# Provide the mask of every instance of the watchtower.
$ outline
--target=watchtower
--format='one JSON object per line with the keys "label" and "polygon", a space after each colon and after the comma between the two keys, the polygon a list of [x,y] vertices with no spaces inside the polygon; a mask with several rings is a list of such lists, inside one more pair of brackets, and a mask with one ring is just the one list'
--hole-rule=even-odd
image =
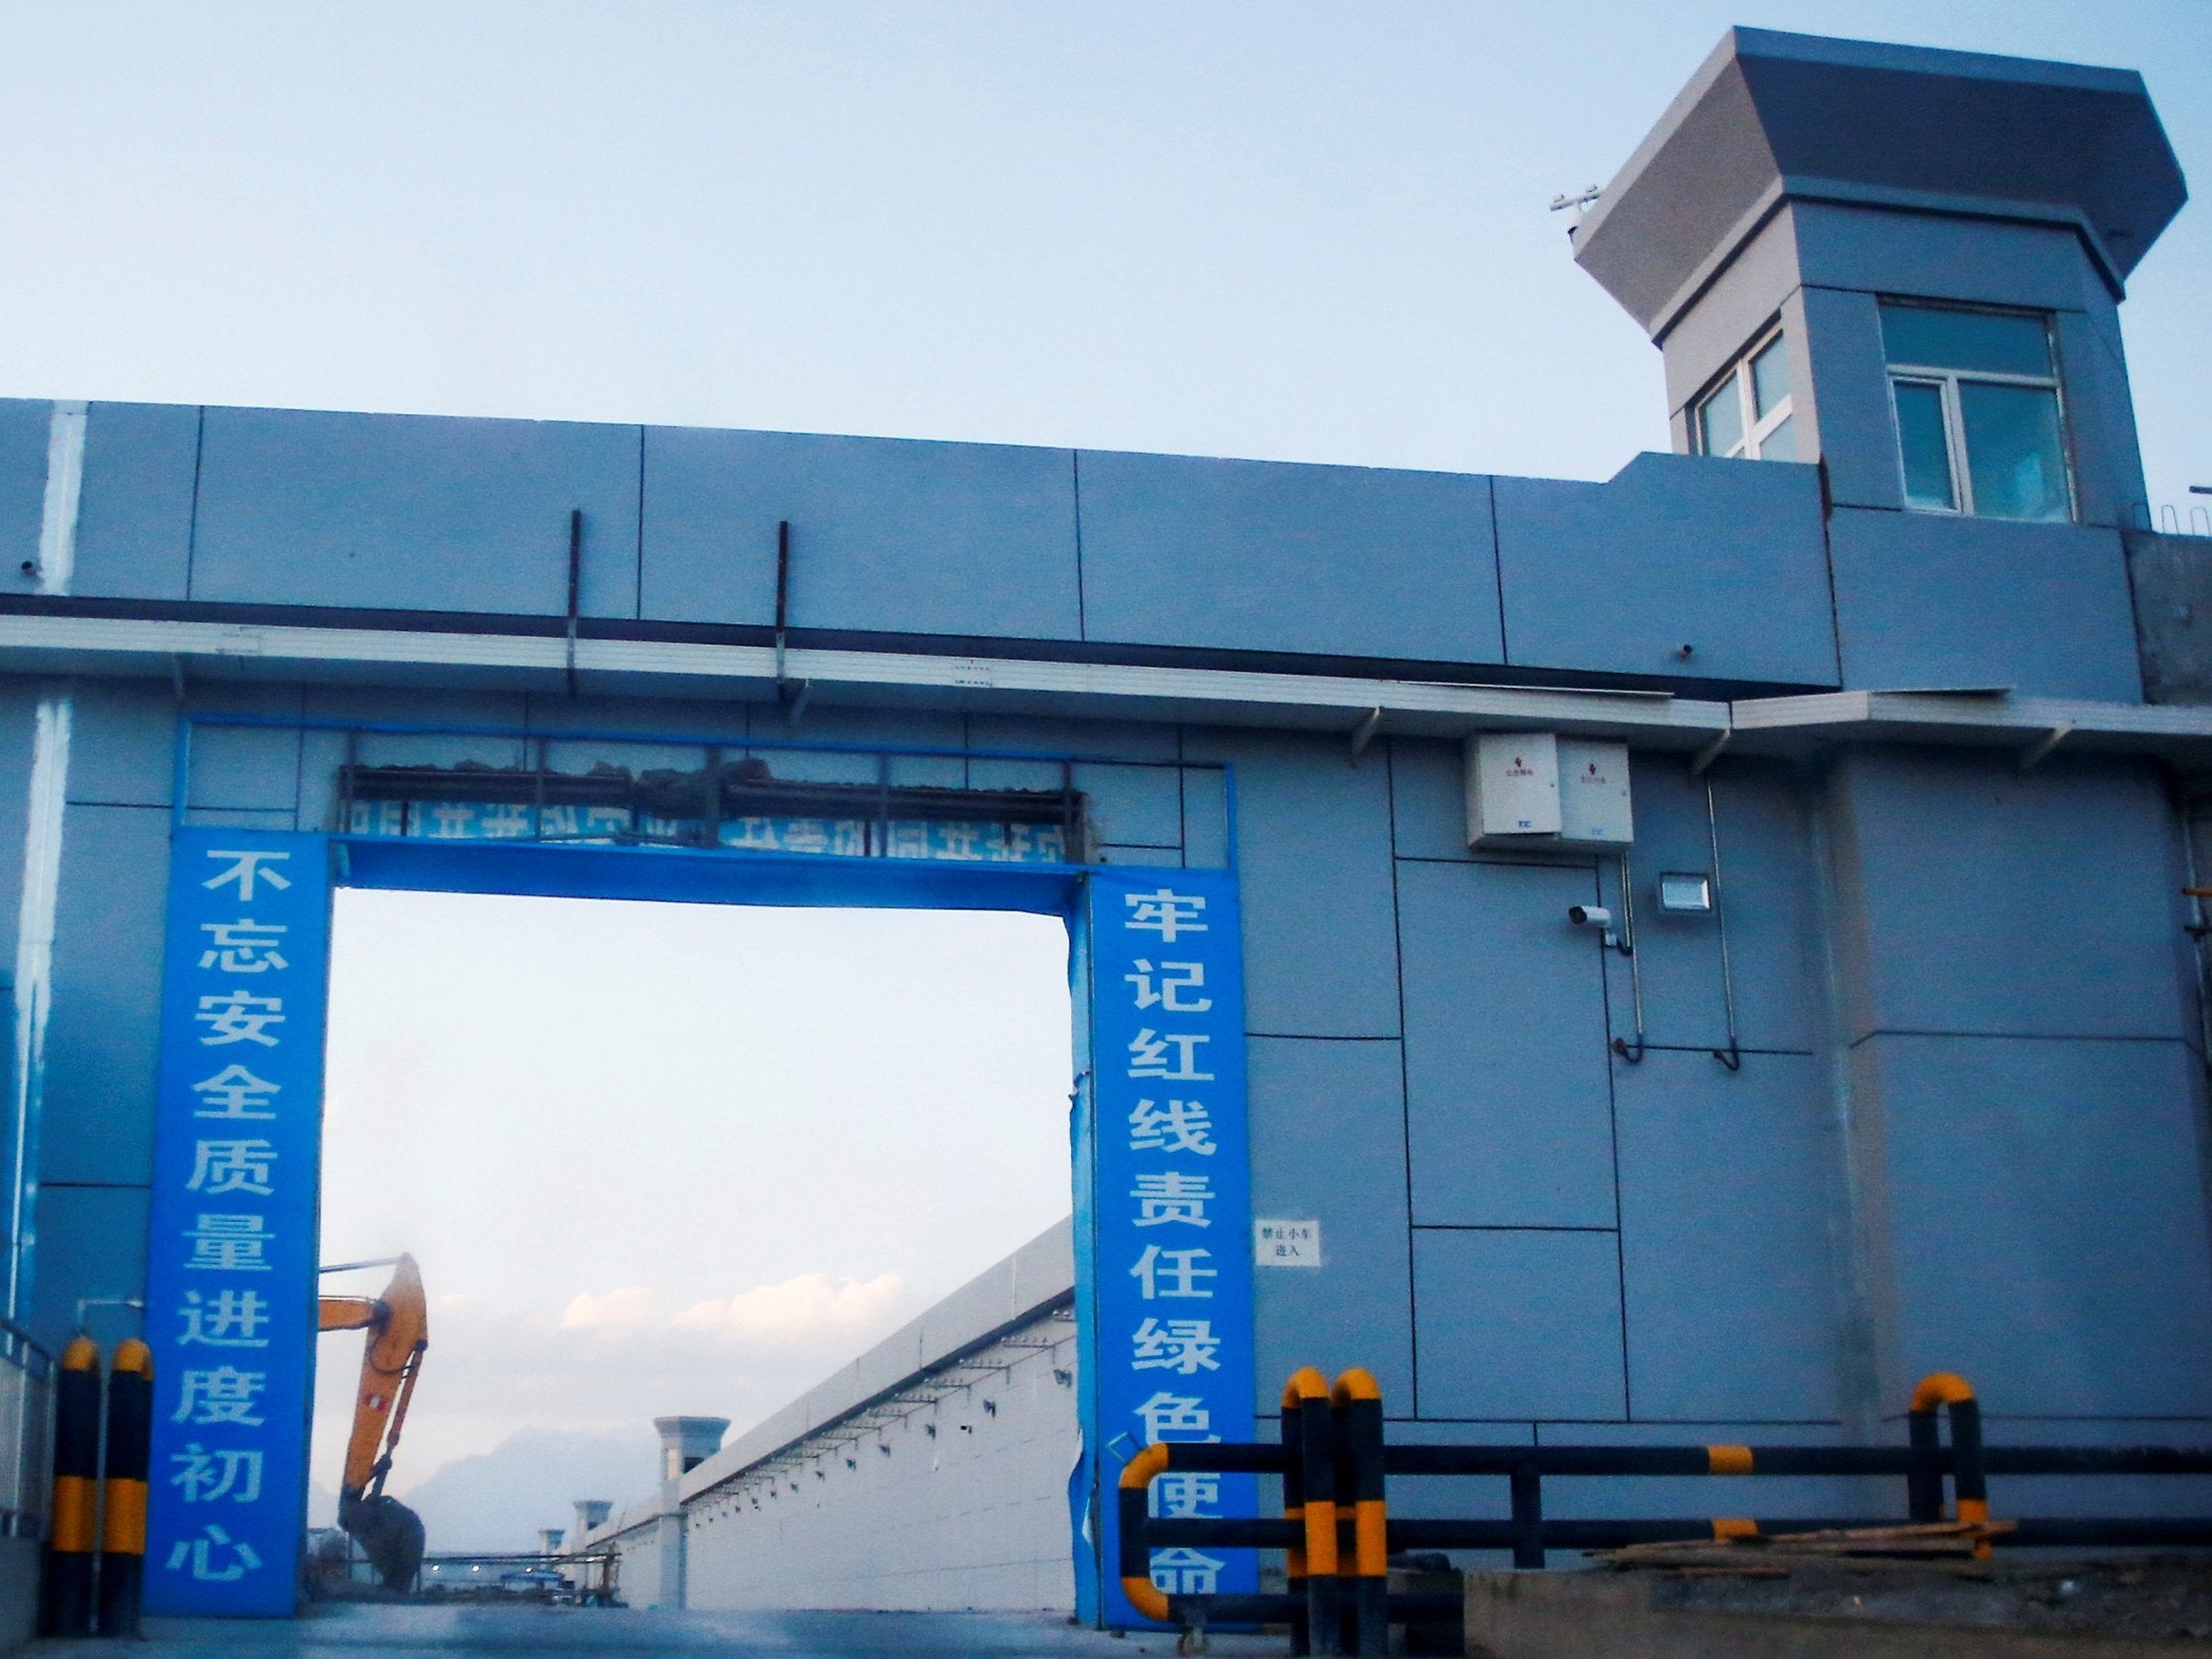
{"label": "watchtower", "polygon": [[1742,29],[1729,32],[1605,192],[1576,234],[1576,257],[1662,348],[1674,446],[1681,451],[1823,467],[1847,685],[1871,687],[1992,689],[2133,701],[2141,697],[2118,530],[2139,515],[2145,495],[2116,311],[2127,277],[2186,199],[2182,176],[2138,73]]}

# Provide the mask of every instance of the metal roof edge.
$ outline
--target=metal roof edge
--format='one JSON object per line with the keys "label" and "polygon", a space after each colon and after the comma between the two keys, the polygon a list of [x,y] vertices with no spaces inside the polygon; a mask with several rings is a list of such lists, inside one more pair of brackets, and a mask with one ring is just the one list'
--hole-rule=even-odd
{"label": "metal roof edge", "polygon": [[[1476,685],[1254,671],[1073,662],[1055,659],[794,648],[783,654],[783,680],[805,684],[823,704],[893,703],[976,709],[1052,710],[1095,718],[1175,719],[1337,732],[1364,741],[1379,733],[1458,738],[1480,730],[1553,729],[1664,748],[1701,748],[1718,738],[1761,740],[1764,747],[1875,736],[1990,743],[2064,728],[2084,746],[2212,752],[2212,708],[1931,691],[1845,690],[1714,701],[1645,691]],[[444,671],[453,684],[560,689],[572,671],[579,689],[768,700],[777,685],[776,652],[768,646],[324,627],[0,613],[0,673],[169,678],[185,670],[221,678],[424,682],[423,670]]]}
{"label": "metal roof edge", "polygon": [[793,647],[778,657],[772,646],[472,633],[15,613],[0,615],[0,672],[181,678],[425,682],[426,669],[452,684],[559,691],[573,681],[577,690],[768,701],[779,683],[802,685],[822,705],[872,702],[1013,712],[1053,711],[1095,718],[1166,719],[1334,731],[1457,737],[1477,729],[1554,728],[1592,735],[1641,735],[1663,746],[1697,746],[1728,727],[1727,704],[1647,691],[1504,687],[1271,672]]}
{"label": "metal roof edge", "polygon": [[1862,690],[1737,702],[1730,706],[1733,731],[1742,739],[1733,746],[1755,752],[1791,751],[1845,741],[1916,741],[2017,748],[2031,765],[2062,745],[2104,752],[2143,753],[2184,761],[2212,763],[2212,707],[2136,704],[2075,699],[1930,692]]}

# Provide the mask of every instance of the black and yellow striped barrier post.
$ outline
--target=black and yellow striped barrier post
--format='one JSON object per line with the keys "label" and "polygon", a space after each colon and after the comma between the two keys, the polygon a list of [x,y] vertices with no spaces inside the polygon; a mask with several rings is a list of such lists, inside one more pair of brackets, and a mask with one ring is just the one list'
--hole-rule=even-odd
{"label": "black and yellow striped barrier post", "polygon": [[[1757,1455],[1750,1446],[1729,1444],[1715,1444],[1705,1447],[1706,1473],[1715,1476],[1748,1476],[1757,1473]],[[1711,1523],[1712,1536],[1716,1543],[1760,1536],[1758,1523],[1749,1517],[1714,1518]]]}
{"label": "black and yellow striped barrier post", "polygon": [[1145,1617],[1165,1624],[1173,1620],[1168,1596],[1153,1583],[1149,1570],[1149,1551],[1143,1539],[1149,1508],[1149,1482],[1168,1467],[1170,1451],[1167,1443],[1157,1443],[1144,1447],[1124,1467],[1119,1479],[1121,1577],[1124,1592],[1133,1607]]}
{"label": "black and yellow striped barrier post", "polygon": [[1541,1568],[1545,1563],[1541,1473],[1537,1463],[1532,1459],[1515,1466],[1508,1473],[1508,1503],[1512,1532],[1511,1553],[1512,1564],[1517,1569]]}
{"label": "black and yellow striped barrier post", "polygon": [[[1985,1464],[1978,1401],[1971,1383],[1953,1372],[1936,1372],[1922,1379],[1913,1391],[1908,1418],[1908,1439],[1918,1460],[1907,1480],[1911,1518],[1918,1523],[1943,1520],[1937,1412],[1946,1409],[1949,1419],[1952,1475],[1958,1524],[1984,1528],[1989,1520]],[[1986,1558],[1991,1550],[1986,1536],[1976,1541],[1975,1555]]]}
{"label": "black and yellow striped barrier post", "polygon": [[1303,1549],[1287,1552],[1294,1595],[1302,1578],[1304,1646],[1295,1645],[1297,1631],[1294,1619],[1294,1652],[1332,1657],[1340,1652],[1341,1616],[1335,1430],[1329,1382],[1315,1367],[1300,1367],[1287,1381],[1282,1398],[1285,1451],[1289,1454],[1285,1476],[1285,1519],[1302,1525]]}
{"label": "black and yellow striped barrier post", "polygon": [[146,1538],[147,1488],[153,1396],[152,1354],[147,1344],[133,1338],[122,1343],[115,1352],[109,1381],[98,1606],[100,1635],[111,1637],[132,1637],[138,1635]]}
{"label": "black and yellow striped barrier post", "polygon": [[[1295,1375],[1285,1386],[1281,1396],[1280,1437],[1286,1459],[1281,1476],[1284,1521],[1303,1527],[1305,1497],[1298,1449],[1301,1431],[1298,1379]],[[1295,1599],[1290,1621],[1290,1654],[1303,1655],[1310,1653],[1310,1634],[1305,1603],[1307,1568],[1306,1554],[1300,1541],[1285,1548],[1286,1591]]]}
{"label": "black and yellow striped barrier post", "polygon": [[93,1633],[101,1404],[100,1348],[89,1336],[79,1335],[64,1349],[56,1382],[51,1520],[41,1598],[41,1630],[52,1637],[86,1636]]}
{"label": "black and yellow striped barrier post", "polygon": [[[1146,1447],[1122,1474],[1119,1570],[1133,1605],[1148,1618],[1184,1625],[1187,1637],[1212,1624],[1289,1622],[1296,1654],[1366,1654],[1379,1651],[1373,1597],[1380,1586],[1384,1619],[1412,1624],[1449,1621],[1461,1604],[1456,1596],[1387,1589],[1388,1549],[1510,1551],[1517,1566],[1542,1567],[1547,1551],[1616,1551],[1638,1546],[1894,1530],[1894,1516],[1545,1519],[1541,1487],[1546,1479],[1684,1477],[1904,1477],[1913,1521],[1941,1533],[1958,1532],[1983,1556],[1991,1544],[2058,1549],[2212,1549],[2212,1517],[2022,1517],[1991,1524],[1987,1483],[1991,1476],[2212,1476],[2212,1446],[1984,1446],[1978,1398],[1964,1378],[1945,1372],[1926,1377],[1912,1395],[1905,1445],[1643,1445],[1387,1443],[1379,1389],[1365,1371],[1347,1371],[1332,1391],[1309,1367],[1284,1388],[1280,1439],[1269,1443],[1184,1442]],[[1170,1548],[1283,1550],[1289,1581],[1283,1593],[1166,1593],[1150,1581],[1151,1551]],[[1147,1484],[1170,1470],[1280,1476],[1284,1483],[1284,1518],[1150,1516]],[[1510,1518],[1391,1518],[1384,1483],[1413,1477],[1501,1478],[1509,1482]],[[1945,1478],[1954,1482],[1955,1508],[1944,1506]]]}
{"label": "black and yellow striped barrier post", "polygon": [[1388,1653],[1388,1530],[1384,1455],[1385,1429],[1381,1390],[1375,1377],[1364,1368],[1352,1368],[1338,1376],[1332,1394],[1340,1454],[1339,1484],[1351,1500],[1354,1542],[1352,1564],[1352,1627],[1349,1651],[1360,1656]]}

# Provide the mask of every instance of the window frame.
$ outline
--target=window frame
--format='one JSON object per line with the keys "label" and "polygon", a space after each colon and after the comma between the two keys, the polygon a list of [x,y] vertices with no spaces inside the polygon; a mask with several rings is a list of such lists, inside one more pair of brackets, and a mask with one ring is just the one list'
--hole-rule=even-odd
{"label": "window frame", "polygon": [[[1961,381],[2049,391],[2056,407],[2067,511],[2065,519],[1993,518],[2000,522],[2080,522],[2080,508],[2075,476],[2076,462],[2069,408],[2059,364],[2058,340],[2051,312],[2024,309],[1935,302],[1899,296],[1883,296],[1878,301],[1879,310],[1913,310],[2005,316],[2036,321],[2043,332],[2051,373],[2041,376],[1994,370],[1964,370],[1891,361],[1884,332],[1882,354],[1901,501],[1907,511],[1965,518],[1984,518],[1975,505],[1960,390]],[[1954,502],[1947,508],[1917,504],[1908,498],[1902,422],[1896,403],[1900,383],[1937,389],[1941,411],[1946,459]]]}
{"label": "window frame", "polygon": [[1713,458],[1764,460],[1763,447],[1777,429],[1791,420],[1794,409],[1794,386],[1762,417],[1757,412],[1752,365],[1770,346],[1782,340],[1785,332],[1779,320],[1761,329],[1746,348],[1690,402],[1688,423],[1692,454],[1712,456],[1706,441],[1704,410],[1732,385],[1736,396],[1741,435],[1734,446]]}

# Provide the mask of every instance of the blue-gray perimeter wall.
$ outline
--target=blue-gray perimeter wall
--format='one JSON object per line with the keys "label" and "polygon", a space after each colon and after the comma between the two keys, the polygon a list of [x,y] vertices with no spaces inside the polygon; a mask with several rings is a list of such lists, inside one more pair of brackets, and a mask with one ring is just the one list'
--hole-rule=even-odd
{"label": "blue-gray perimeter wall", "polygon": [[[1729,1019],[1716,918],[1659,916],[1649,890],[1659,871],[1712,869],[1704,793],[1681,755],[1636,755],[1638,943],[1647,1055],[1634,1065],[1608,1046],[1635,1035],[1630,961],[1565,920],[1572,903],[1621,904],[1619,863],[1592,855],[1470,855],[1456,743],[1384,738],[1353,763],[1340,736],[840,709],[809,734],[865,742],[1030,747],[1232,763],[1245,916],[1254,1213],[1321,1220],[1325,1268],[1258,1275],[1260,1408],[1297,1364],[1374,1369],[1400,1434],[1455,1438],[1811,1440],[1889,1433],[1914,1376],[1950,1367],[1980,1383],[2000,1434],[2197,1440],[2212,1436],[2212,1279],[2203,1178],[2202,1054],[2182,918],[2179,834],[2161,777],[2149,762],[2056,756],[2025,775],[2010,756],[1966,750],[1853,749],[1811,765],[1724,758],[1711,769],[1740,1071],[1721,1065]],[[78,1298],[140,1288],[175,691],[165,684],[78,683],[46,1091],[36,1330],[57,1342]],[[782,736],[781,714],[735,705],[594,704],[555,697],[284,687],[189,690],[190,704],[280,716]],[[193,778],[192,821],[328,828],[342,738],[308,731],[209,728]],[[1101,818],[1135,843],[1108,860],[1217,862],[1220,805],[1116,789],[1101,767]],[[363,760],[520,758],[512,739],[364,737]],[[1558,1510],[1658,1501],[1709,1512],[1710,1491],[1560,1493]],[[1406,1512],[1502,1504],[1503,1493],[1406,1484]],[[1802,1482],[1761,1489],[1768,1508],[1843,1504]],[[24,744],[32,689],[13,687],[0,744]]]}
{"label": "blue-gray perimeter wall", "polygon": [[[2176,809],[2156,761],[2060,749],[2029,772],[2008,752],[1847,744],[1788,762],[1723,754],[1711,769],[1728,973],[1718,918],[1657,915],[1658,873],[1713,870],[1704,790],[1681,753],[1636,753],[1635,960],[1565,923],[1569,904],[1624,905],[1618,860],[1467,852],[1456,742],[1385,734],[1353,760],[1343,734],[848,706],[807,712],[804,738],[1230,762],[1245,917],[1255,1212],[1322,1221],[1325,1267],[1258,1275],[1260,1408],[1295,1364],[1372,1367],[1400,1435],[1445,1438],[1787,1440],[1889,1434],[1915,1374],[1946,1366],[1981,1384],[1999,1436],[2212,1438],[2212,1280],[2205,1199],[2203,1067]],[[1988,532],[1986,589],[1916,636],[1915,684],[1987,684],[2130,700],[2128,617],[2036,577],[2102,558],[2101,530],[1949,526],[1914,552],[1909,516],[1839,504],[1824,520],[1813,469],[1647,457],[1604,486],[754,434],[94,405],[71,597],[27,604],[206,616],[205,605],[282,606],[294,618],[488,611],[560,622],[569,510],[582,509],[585,620],[757,628],[772,620],[774,523],[792,523],[792,624],[834,637],[1162,653],[1172,663],[1432,664],[1746,694],[1837,685],[1839,662],[1879,659],[1907,577],[1965,593],[1958,534]],[[185,711],[593,731],[788,736],[774,705],[209,679],[183,663],[173,680],[0,678],[0,961],[17,951],[35,708],[43,695],[72,709],[41,1130],[33,1329],[58,1344],[80,1300],[141,1289],[173,745]],[[342,735],[280,727],[202,730],[186,820],[328,829]],[[1217,864],[1227,852],[1223,801],[1104,767],[1087,774],[1109,862]],[[0,406],[0,590],[37,556],[48,406]],[[1696,1513],[1864,1506],[1810,1482],[1715,1494],[1693,1484],[1556,1492],[1556,1513],[1665,1505]],[[517,763],[517,740],[367,736],[359,760]],[[1497,1511],[1503,1489],[1405,1485],[1401,1511]],[[616,757],[588,741],[553,745],[561,768]],[[2212,1507],[2173,1482],[2129,1502]],[[1731,1000],[1741,1069],[1723,1066]]]}
{"label": "blue-gray perimeter wall", "polygon": [[[777,524],[789,523],[788,625],[802,638],[865,636],[1075,644],[1109,654],[1190,653],[1600,674],[1665,684],[1718,679],[1802,688],[1840,683],[1819,485],[1813,469],[1646,455],[1606,485],[866,438],[317,412],[98,404],[89,408],[73,595],[148,608],[191,604],[554,619],[566,615],[569,513],[582,514],[578,613],[592,623],[765,629],[775,622]],[[39,537],[50,404],[0,401],[0,596],[40,592]],[[1745,600],[1759,594],[1761,624],[1746,627]]]}
{"label": "blue-gray perimeter wall", "polygon": [[[2126,568],[2112,500],[2140,498],[2130,427],[2104,444],[2098,421],[2126,423],[2125,383],[2103,349],[2110,303],[2066,337],[2082,456],[2082,523],[2033,525],[1899,513],[1873,298],[1805,287],[1799,328],[1829,369],[1819,394],[1832,501],[1813,466],[1646,454],[1605,484],[882,439],[516,421],[93,403],[89,408],[73,595],[167,614],[184,603],[348,614],[564,617],[569,512],[583,515],[577,607],[587,625],[767,629],[775,622],[777,523],[789,524],[788,624],[796,639],[994,641],[1139,658],[1404,665],[1680,687],[2007,687],[2024,694],[2139,701]],[[50,404],[0,400],[0,596],[36,593]],[[1787,287],[1780,269],[1741,305]]]}

